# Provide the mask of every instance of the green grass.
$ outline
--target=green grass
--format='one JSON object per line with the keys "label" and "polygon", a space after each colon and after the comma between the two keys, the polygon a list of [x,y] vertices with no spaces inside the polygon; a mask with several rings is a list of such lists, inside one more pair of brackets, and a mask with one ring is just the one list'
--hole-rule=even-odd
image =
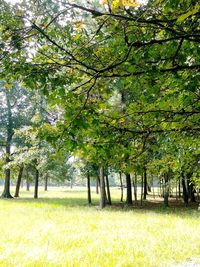
{"label": "green grass", "polygon": [[[33,192],[21,192],[21,199],[5,200],[0,200],[0,267],[6,267],[31,266],[29,267],[70,266],[78,267],[85,266],[89,266],[93,267],[100,266],[110,267],[125,266],[135,267],[162,266],[174,266],[179,262],[184,262],[190,259],[199,257],[200,253],[200,213],[195,209],[176,208],[164,209],[159,206],[150,210],[146,208],[140,209],[129,209],[116,206],[101,211],[95,206],[98,202],[98,196],[93,192],[93,198],[95,205],[88,207],[86,199],[86,192],[79,190],[74,191],[54,188],[47,192],[40,192],[41,199],[35,200],[32,199]],[[111,193],[115,195],[115,200],[119,200],[119,192],[116,190]]]}

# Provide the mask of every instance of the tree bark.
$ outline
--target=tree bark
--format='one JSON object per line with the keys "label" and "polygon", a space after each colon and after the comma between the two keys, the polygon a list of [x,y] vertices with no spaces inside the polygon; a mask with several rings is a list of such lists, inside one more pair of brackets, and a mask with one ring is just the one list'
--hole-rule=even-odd
{"label": "tree bark", "polygon": [[134,194],[135,203],[137,206],[137,174],[135,171],[135,178],[134,180],[134,176],[132,180],[133,180],[133,184]]}
{"label": "tree bark", "polygon": [[99,194],[99,187],[100,181],[99,180],[99,176],[97,176],[96,179],[96,194]]}
{"label": "tree bark", "polygon": [[191,202],[196,202],[195,193],[194,183],[191,181],[192,173],[193,172],[187,173],[187,179],[188,195]]}
{"label": "tree bark", "polygon": [[165,184],[164,189],[164,206],[167,207],[169,206],[169,175],[167,172],[164,176],[164,180]]}
{"label": "tree bark", "polygon": [[189,189],[190,201],[192,202],[196,202],[195,193],[194,183],[191,182],[190,186],[189,184]]}
{"label": "tree bark", "polygon": [[10,169],[6,169],[5,174],[4,190],[1,196],[1,198],[13,198],[10,192]]}
{"label": "tree bark", "polygon": [[35,182],[34,193],[34,198],[37,199],[38,197],[38,192],[39,178],[39,170],[36,168]]}
{"label": "tree bark", "polygon": [[45,175],[45,185],[44,190],[47,191],[48,191],[48,175]]}
{"label": "tree bark", "polygon": [[20,167],[18,176],[16,186],[14,197],[19,197],[19,192],[22,179],[23,171],[24,167],[22,164]]}
{"label": "tree bark", "polygon": [[90,176],[88,171],[87,174],[87,187],[88,199],[88,203],[89,205],[92,204],[91,198],[91,194],[90,181]]}
{"label": "tree bark", "polygon": [[102,167],[101,166],[99,171],[100,173],[99,177],[100,179],[100,209],[103,209],[106,205],[106,194],[105,187],[104,172],[104,168]]}
{"label": "tree bark", "polygon": [[153,197],[155,200],[155,196],[154,183],[154,179],[152,174],[151,173],[151,177],[152,189]]}
{"label": "tree bark", "polygon": [[188,205],[188,201],[189,197],[187,188],[184,174],[182,172],[181,176],[182,174],[182,180],[183,194],[183,198],[186,208]]}
{"label": "tree bark", "polygon": [[128,205],[132,205],[132,193],[131,178],[130,173],[126,173],[126,181],[127,193],[126,204]]}
{"label": "tree bark", "polygon": [[108,175],[107,174],[105,175],[106,181],[107,195],[107,204],[110,205],[112,204],[111,200],[110,189]]}
{"label": "tree bark", "polygon": [[123,188],[122,175],[121,170],[119,173],[120,184],[121,194],[120,202],[123,202]]}
{"label": "tree bark", "polygon": [[178,197],[181,198],[181,180],[179,176],[178,185]]}
{"label": "tree bark", "polygon": [[159,180],[159,185],[158,196],[161,197],[162,195],[162,184],[161,183],[162,179],[160,177]]}
{"label": "tree bark", "polygon": [[[6,93],[6,100],[8,115],[7,119],[8,119],[7,131],[6,146],[6,156],[5,163],[8,164],[9,164],[10,160],[10,156],[11,144],[12,138],[14,133],[13,128],[12,115],[11,106],[9,98],[8,93]],[[4,190],[1,196],[3,198],[13,198],[10,192],[10,168],[11,167],[7,166],[5,171],[5,175]]]}
{"label": "tree bark", "polygon": [[141,208],[143,204],[143,190],[144,178],[142,173],[141,182],[141,193],[140,204]]}
{"label": "tree bark", "polygon": [[146,200],[146,197],[148,193],[147,190],[147,171],[145,166],[144,168],[144,200]]}

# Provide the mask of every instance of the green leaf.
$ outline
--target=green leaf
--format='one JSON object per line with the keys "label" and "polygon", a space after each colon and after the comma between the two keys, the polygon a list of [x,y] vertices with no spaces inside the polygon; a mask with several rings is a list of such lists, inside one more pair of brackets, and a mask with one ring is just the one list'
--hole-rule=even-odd
{"label": "green leaf", "polygon": [[200,4],[197,3],[193,9],[182,15],[178,17],[177,22],[180,23],[184,21],[190,16],[194,15],[198,12],[200,11]]}

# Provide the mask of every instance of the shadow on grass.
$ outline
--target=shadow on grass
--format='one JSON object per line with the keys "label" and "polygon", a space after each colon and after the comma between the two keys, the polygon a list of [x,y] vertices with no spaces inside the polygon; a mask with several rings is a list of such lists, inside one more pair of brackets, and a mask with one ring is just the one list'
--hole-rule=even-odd
{"label": "shadow on grass", "polygon": [[[24,204],[33,204],[50,205],[56,206],[75,207],[87,207],[89,206],[85,198],[80,198],[75,197],[69,198],[47,197],[42,197],[37,199],[24,197],[22,198],[16,198],[8,200],[4,200],[13,202],[17,204],[23,203]],[[96,202],[95,204],[97,204]]]}
{"label": "shadow on grass", "polygon": [[[125,202],[121,203],[115,199],[112,206],[107,206],[104,210],[107,212],[131,212],[131,211],[143,214],[153,213],[160,214],[174,214],[175,216],[188,217],[200,217],[200,211],[198,211],[198,202],[194,203],[190,203],[188,207],[185,207],[183,202],[180,200],[176,201],[175,199],[170,199],[169,207],[164,207],[162,198],[160,199],[150,199],[143,201],[143,205],[141,207],[139,200],[137,205],[133,204],[132,206],[127,206]],[[99,210],[99,203],[98,199],[93,199],[92,205],[88,205],[86,198],[82,197],[78,197],[80,192],[73,192],[73,195],[61,198],[57,197],[43,197],[36,199],[24,197],[22,198],[17,198],[13,199],[5,200],[13,203],[17,205],[21,203],[29,205],[34,205],[34,207],[40,207],[44,206],[49,205],[56,208],[62,207],[69,208],[85,208],[93,210]],[[71,194],[71,191],[67,192]]]}

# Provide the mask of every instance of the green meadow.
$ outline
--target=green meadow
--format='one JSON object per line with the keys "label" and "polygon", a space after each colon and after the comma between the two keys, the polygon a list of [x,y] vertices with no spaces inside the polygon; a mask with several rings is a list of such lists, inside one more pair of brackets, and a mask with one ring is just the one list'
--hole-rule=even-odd
{"label": "green meadow", "polygon": [[37,200],[32,199],[33,192],[28,192],[22,191],[20,199],[0,200],[0,227],[1,231],[0,240],[0,267],[51,267],[55,266],[62,267],[66,266],[83,267],[108,267],[136,266],[141,267],[156,266],[180,266],[179,264],[195,259],[199,267],[198,263],[200,252],[200,213],[196,208],[173,207],[165,209],[160,204],[154,208],[145,206],[145,202],[143,208],[129,208],[119,205],[120,192],[116,188],[111,191],[113,198],[114,205],[103,210],[98,210],[98,196],[92,191],[93,203],[92,207],[87,205],[86,193],[84,189],[78,189],[50,188],[48,192],[44,192],[40,187],[40,198]]}

